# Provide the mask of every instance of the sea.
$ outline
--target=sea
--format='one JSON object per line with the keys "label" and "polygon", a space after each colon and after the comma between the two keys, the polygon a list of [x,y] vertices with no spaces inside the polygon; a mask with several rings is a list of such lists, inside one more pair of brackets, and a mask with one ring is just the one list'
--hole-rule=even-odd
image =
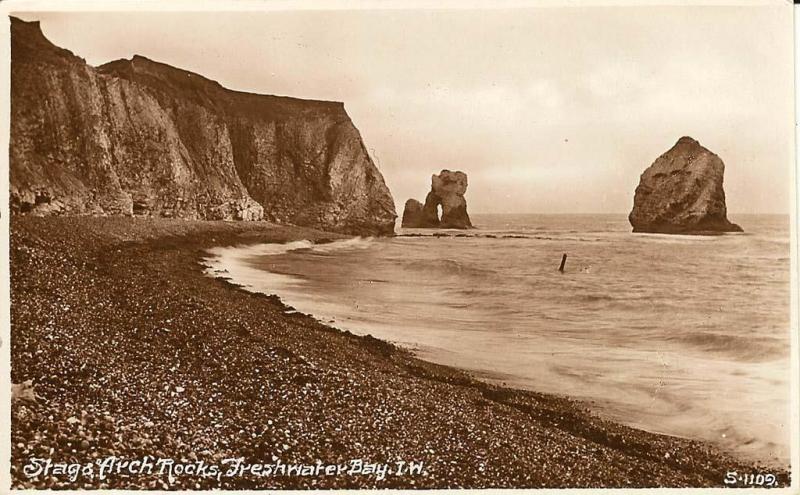
{"label": "sea", "polygon": [[[317,245],[307,241],[211,249],[205,261],[208,275],[225,275],[248,290],[278,295],[287,304],[326,323],[359,334],[369,334],[410,349],[423,359],[467,370],[477,378],[513,387],[566,396],[583,401],[601,417],[653,432],[706,441],[741,458],[773,466],[788,467],[790,455],[790,218],[782,215],[740,215],[730,217],[746,232],[713,236],[633,234],[625,215],[574,215],[498,214],[473,216],[474,230],[398,229],[396,238],[355,238]],[[568,255],[563,272],[558,270],[563,254]]]}

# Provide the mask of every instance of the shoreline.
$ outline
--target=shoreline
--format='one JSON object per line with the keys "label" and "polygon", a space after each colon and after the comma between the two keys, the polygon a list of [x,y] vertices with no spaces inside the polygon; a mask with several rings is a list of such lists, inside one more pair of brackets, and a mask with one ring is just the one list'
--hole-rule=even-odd
{"label": "shoreline", "polygon": [[[234,287],[244,291],[278,297],[289,311],[301,313],[313,318],[322,325],[363,336],[372,335],[410,353],[414,358],[457,370],[476,380],[503,388],[542,393],[551,396],[570,400],[589,408],[592,413],[608,421],[651,433],[706,443],[746,463],[754,463],[780,470],[789,468],[789,458],[759,456],[759,452],[737,450],[743,445],[750,446],[747,437],[739,440],[717,441],[713,435],[702,436],[683,431],[672,431],[662,423],[644,421],[625,413],[630,410],[615,404],[605,396],[582,397],[548,389],[543,390],[524,378],[489,366],[475,367],[475,362],[467,358],[443,360],[438,352],[431,352],[417,334],[413,337],[409,337],[392,324],[383,329],[371,327],[365,324],[353,326],[334,313],[316,312],[319,308],[314,299],[304,296],[305,291],[296,289],[293,284],[302,282],[306,272],[298,272],[294,275],[289,275],[284,272],[272,272],[268,261],[259,261],[262,257],[277,256],[296,250],[315,250],[316,244],[300,241],[285,244],[241,245],[211,249],[201,263],[207,276],[220,278],[227,281]],[[347,244],[361,237],[353,237],[343,241]],[[743,422],[732,422],[738,427],[742,427]],[[449,236],[445,233],[431,237]],[[333,249],[320,248],[327,253]],[[453,350],[445,346],[441,348],[447,351]],[[341,239],[333,244],[341,244]],[[712,409],[705,413],[714,413]],[[336,294],[328,291],[335,298]]]}
{"label": "shoreline", "polygon": [[[723,486],[727,471],[776,473],[782,486],[788,485],[788,472],[741,461],[702,442],[650,433],[598,418],[581,403],[568,398],[504,388],[478,380],[465,372],[420,360],[410,351],[381,340],[336,329],[302,313],[291,313],[279,297],[240,290],[234,283],[203,273],[203,252],[211,247],[310,240],[316,244],[349,236],[259,222],[213,222],[155,219],[11,216],[12,383],[33,379],[38,401],[12,403],[12,487],[77,487],[50,477],[29,485],[20,470],[26,459],[54,448],[54,452],[83,459],[107,455],[134,457],[157,451],[175,458],[241,456],[255,460],[277,457],[286,462],[337,462],[357,458],[378,462],[397,458],[425,462],[427,476],[375,478],[367,476],[308,478],[236,478],[217,480],[180,477],[169,488],[298,488],[679,487]],[[104,485],[109,488],[165,488],[160,477],[117,478]]]}

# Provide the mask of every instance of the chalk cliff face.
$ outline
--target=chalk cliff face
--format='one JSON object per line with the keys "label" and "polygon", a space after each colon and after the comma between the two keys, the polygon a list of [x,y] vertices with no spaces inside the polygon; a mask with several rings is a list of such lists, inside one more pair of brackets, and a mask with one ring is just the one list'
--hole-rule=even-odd
{"label": "chalk cliff face", "polygon": [[674,233],[683,234],[743,231],[739,226],[728,221],[723,183],[724,165],[721,159],[690,137],[682,137],[672,148],[662,155],[641,175],[640,183],[636,189],[633,209],[628,217],[634,232]]}
{"label": "chalk cliff face", "polygon": [[204,77],[138,56],[93,68],[71,53],[48,42],[37,24],[12,19],[10,183],[13,213],[50,214],[113,214],[166,216],[197,219],[271,220],[354,234],[392,234],[396,216],[392,197],[342,103],[304,100],[231,91]]}
{"label": "chalk cliff face", "polygon": [[[467,175],[459,171],[442,170],[439,175],[432,175],[431,191],[427,195],[424,205],[413,199],[409,199],[405,205],[402,223],[402,227],[413,228],[443,228],[464,229],[473,228],[467,212],[467,205],[464,197],[467,187]],[[442,210],[441,219],[438,210],[440,205]]]}

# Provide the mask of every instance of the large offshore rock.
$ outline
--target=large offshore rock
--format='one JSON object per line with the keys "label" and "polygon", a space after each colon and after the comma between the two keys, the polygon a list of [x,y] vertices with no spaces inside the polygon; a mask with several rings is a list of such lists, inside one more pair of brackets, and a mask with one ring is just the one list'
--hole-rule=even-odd
{"label": "large offshore rock", "polygon": [[423,204],[417,200],[412,198],[405,203],[401,224],[402,227],[410,228],[417,227],[422,223],[422,216]]}
{"label": "large offshore rock", "polygon": [[696,234],[722,232],[742,232],[741,227],[728,221],[723,183],[724,165],[720,158],[690,137],[681,137],[672,148],[662,155],[641,175],[640,182],[635,192],[634,205],[629,217],[634,232],[670,233],[675,234]]}
{"label": "large offshore rock", "polygon": [[467,205],[464,197],[467,187],[467,175],[459,171],[452,172],[448,170],[442,170],[440,174],[432,176],[432,189],[423,208],[423,215],[428,211],[436,211],[438,205],[441,205],[442,210],[439,227],[462,229],[473,228],[467,212]]}
{"label": "large offshore rock", "polygon": [[392,234],[396,216],[392,197],[342,103],[304,100],[231,91],[204,77],[141,57],[115,61],[94,69],[68,51],[49,43],[36,23],[12,19],[10,180],[12,213],[146,215],[201,219],[271,220],[354,234]]}
{"label": "large offshore rock", "polygon": [[[432,176],[431,190],[427,195],[424,205],[413,199],[409,199],[406,203],[403,218],[402,226],[410,228],[445,228],[464,229],[473,228],[468,215],[466,201],[464,197],[467,187],[467,177],[465,173],[458,171],[452,172],[448,170],[442,170],[440,174]],[[441,218],[439,218],[439,210],[441,206]]]}

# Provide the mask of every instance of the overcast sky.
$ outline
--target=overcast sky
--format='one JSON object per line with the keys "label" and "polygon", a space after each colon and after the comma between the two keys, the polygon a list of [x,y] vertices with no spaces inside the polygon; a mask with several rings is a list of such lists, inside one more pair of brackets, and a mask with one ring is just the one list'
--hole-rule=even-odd
{"label": "overcast sky", "polygon": [[40,19],[45,36],[95,65],[138,54],[204,75],[231,89],[315,99],[343,101],[393,194],[400,215],[406,198],[423,199],[430,186],[430,175],[444,168],[466,171],[469,177],[468,202],[470,212],[629,212],[640,173],[683,135],[690,135],[723,159],[729,212],[788,212],[793,154],[793,77],[791,4],[747,7],[616,7],[479,10],[390,10],[206,13],[51,13],[17,14],[27,20]]}

